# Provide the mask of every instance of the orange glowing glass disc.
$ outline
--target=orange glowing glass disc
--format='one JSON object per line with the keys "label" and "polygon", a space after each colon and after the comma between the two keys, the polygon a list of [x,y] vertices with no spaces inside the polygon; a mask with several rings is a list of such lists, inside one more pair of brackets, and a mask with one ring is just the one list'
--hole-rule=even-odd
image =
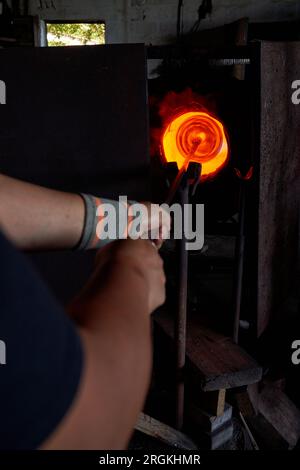
{"label": "orange glowing glass disc", "polygon": [[176,162],[179,169],[190,161],[198,162],[202,164],[202,174],[201,179],[212,177],[224,167],[229,157],[229,153],[228,144],[223,125],[220,121],[205,112],[186,112],[174,118],[165,130],[163,137],[163,147],[165,159],[169,162]]}

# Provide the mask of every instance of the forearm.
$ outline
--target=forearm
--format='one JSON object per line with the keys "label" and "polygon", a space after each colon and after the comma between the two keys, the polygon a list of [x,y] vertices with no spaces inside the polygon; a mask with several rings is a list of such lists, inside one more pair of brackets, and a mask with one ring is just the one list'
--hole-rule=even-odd
{"label": "forearm", "polygon": [[163,304],[165,297],[165,278],[163,270],[163,263],[156,250],[147,240],[124,240],[107,246],[97,257],[94,272],[84,289],[73,302],[69,309],[69,313],[78,327],[84,351],[84,365],[80,387],[73,405],[61,424],[44,445],[44,449],[124,449],[127,445],[145,400],[150,380],[152,358],[150,313]]}
{"label": "forearm", "polygon": [[131,269],[124,267],[119,270],[115,269],[117,276],[110,279],[99,292],[88,302],[78,302],[73,307],[73,313],[87,339],[88,370],[95,378],[95,393],[98,393],[101,412],[99,418],[99,427],[105,424],[105,436],[100,440],[109,448],[118,448],[126,446],[137,417],[143,406],[150,379],[152,354],[151,341],[151,324],[148,309],[147,289],[143,279]]}
{"label": "forearm", "polygon": [[0,174],[0,226],[7,236],[20,248],[26,250],[37,250],[68,249],[74,247],[78,242],[82,234],[84,219],[84,204],[82,199],[79,195],[52,190],[14,179]]}

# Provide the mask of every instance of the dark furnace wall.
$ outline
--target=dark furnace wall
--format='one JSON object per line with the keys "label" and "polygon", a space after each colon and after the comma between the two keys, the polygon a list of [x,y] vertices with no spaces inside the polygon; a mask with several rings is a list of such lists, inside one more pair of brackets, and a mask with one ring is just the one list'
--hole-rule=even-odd
{"label": "dark furnace wall", "polygon": [[[148,199],[149,160],[148,155],[148,117],[146,103],[146,72],[145,51],[143,45],[111,45],[111,46],[52,48],[25,48],[0,50],[1,80],[6,82],[7,104],[0,107],[0,171],[31,182],[66,191],[85,192],[105,197],[115,198],[119,195],[126,195],[131,199]],[[68,300],[86,278],[93,264],[93,253],[58,253],[33,256],[34,260],[61,300]]]}

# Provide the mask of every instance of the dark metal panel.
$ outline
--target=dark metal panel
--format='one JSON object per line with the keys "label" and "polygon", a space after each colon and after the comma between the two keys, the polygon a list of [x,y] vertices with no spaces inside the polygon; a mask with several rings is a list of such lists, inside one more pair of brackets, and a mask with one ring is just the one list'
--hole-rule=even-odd
{"label": "dark metal panel", "polygon": [[0,79],[5,81],[7,89],[7,105],[0,108],[0,171],[49,186],[66,190],[90,191],[105,196],[115,196],[121,193],[133,198],[145,197],[149,165],[148,154],[148,131],[147,124],[145,54],[144,45],[113,45],[109,46],[48,48],[0,50]]}
{"label": "dark metal panel", "polygon": [[[143,45],[107,45],[107,46],[52,48],[25,48],[0,50],[0,79],[5,81],[7,89],[7,104],[0,107],[0,171],[19,178],[50,187],[68,191],[88,192],[105,197],[116,197],[123,194],[132,199],[149,199],[148,178],[149,174],[147,92],[145,49]],[[93,255],[85,253],[56,253],[49,255],[34,255],[33,259],[60,299],[67,301],[86,279],[92,265]]]}
{"label": "dark metal panel", "polygon": [[259,211],[258,283],[258,320],[257,331],[259,335],[264,331],[272,315],[277,313],[292,283],[297,255],[297,232],[300,180],[300,105],[293,104],[291,99],[292,93],[291,85],[293,81],[300,78],[300,42],[281,43],[261,42],[261,142],[260,165]]}

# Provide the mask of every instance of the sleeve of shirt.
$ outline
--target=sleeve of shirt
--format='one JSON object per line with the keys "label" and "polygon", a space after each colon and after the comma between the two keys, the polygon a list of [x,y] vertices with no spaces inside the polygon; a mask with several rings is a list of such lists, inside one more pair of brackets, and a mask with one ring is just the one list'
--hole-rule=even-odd
{"label": "sleeve of shirt", "polygon": [[10,450],[37,449],[55,429],[66,413],[74,400],[79,385],[83,362],[83,354],[80,339],[71,321],[55,300],[24,255],[18,252],[0,232],[0,339],[5,361],[0,361],[0,449]]}

